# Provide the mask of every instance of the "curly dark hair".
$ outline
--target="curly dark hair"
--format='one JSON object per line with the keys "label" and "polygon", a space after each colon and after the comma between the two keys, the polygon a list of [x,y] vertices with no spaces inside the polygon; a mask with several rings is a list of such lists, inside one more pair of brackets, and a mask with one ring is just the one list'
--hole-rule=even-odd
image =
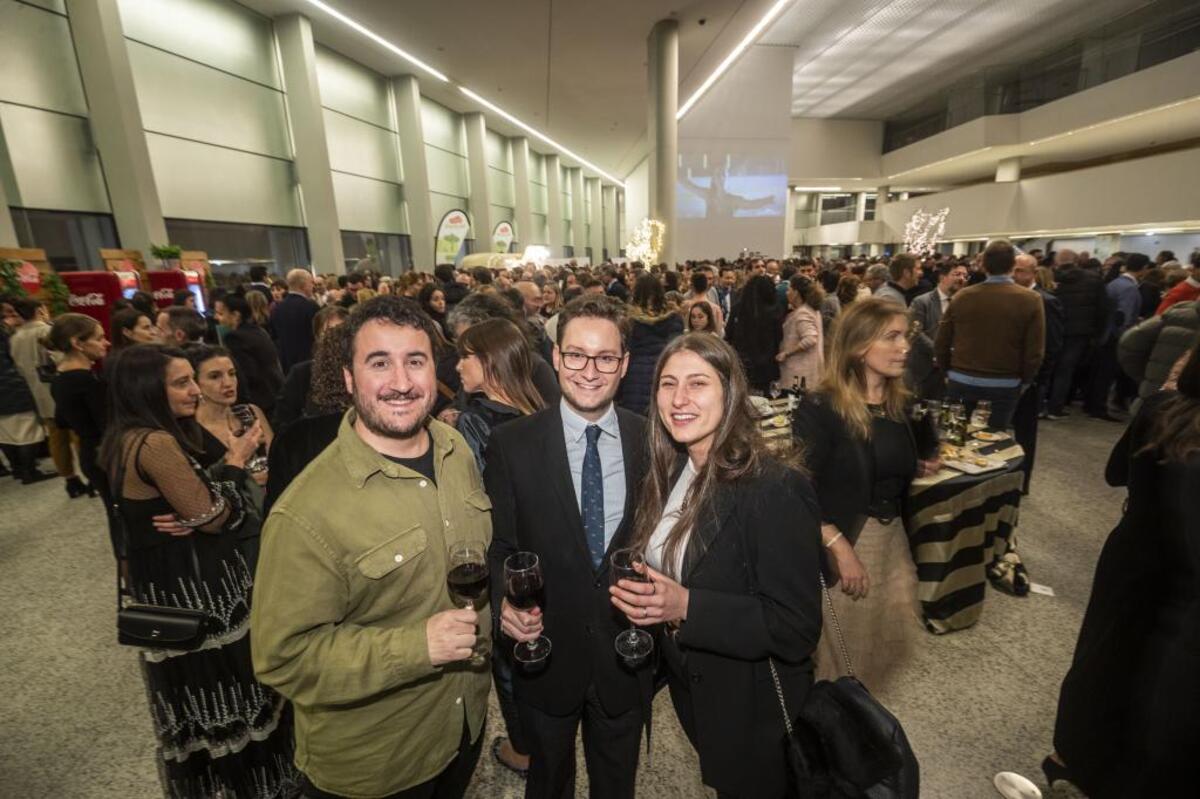
{"label": "curly dark hair", "polygon": [[432,320],[413,299],[394,295],[379,295],[355,306],[346,322],[334,329],[346,328],[346,336],[342,344],[342,362],[348,369],[354,360],[354,342],[359,331],[369,322],[378,321],[402,327],[409,327],[426,333],[430,339],[432,355],[437,358],[442,340]]}
{"label": "curly dark hair", "polygon": [[343,354],[350,348],[349,325],[343,324],[326,329],[314,346],[314,351],[309,398],[312,404],[328,413],[346,411],[352,404],[352,398],[346,389],[343,368],[348,366],[349,362],[343,360]]}

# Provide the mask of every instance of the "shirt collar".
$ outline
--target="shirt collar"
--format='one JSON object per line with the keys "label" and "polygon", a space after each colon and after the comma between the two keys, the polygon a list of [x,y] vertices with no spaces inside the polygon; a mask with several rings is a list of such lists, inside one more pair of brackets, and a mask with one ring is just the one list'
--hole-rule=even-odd
{"label": "shirt collar", "polygon": [[[413,470],[389,460],[366,443],[353,427],[357,417],[356,411],[352,408],[346,412],[339,429],[337,441],[343,462],[355,487],[361,489],[372,475],[382,472],[388,478],[418,479],[423,477]],[[430,418],[426,426],[430,434],[434,455],[435,472],[441,463],[454,449],[454,440],[449,426]]]}
{"label": "shirt collar", "polygon": [[583,440],[588,426],[594,424],[600,427],[601,431],[615,438],[619,438],[619,423],[615,408],[615,404],[611,404],[605,414],[597,422],[591,422],[585,419],[570,407],[565,398],[560,401],[560,408],[565,434],[568,441],[579,442]]}
{"label": "shirt collar", "polygon": [[1138,282],[1137,278],[1131,274],[1127,272],[1123,272],[1118,275],[1118,279],[1121,278],[1126,278],[1132,282],[1136,285]]}
{"label": "shirt collar", "polygon": [[990,275],[986,278],[985,283],[994,284],[1012,284],[1015,282],[1011,276],[1012,275]]}
{"label": "shirt collar", "polygon": [[943,303],[950,300],[950,295],[944,292],[940,288],[936,288],[935,290],[939,299]]}

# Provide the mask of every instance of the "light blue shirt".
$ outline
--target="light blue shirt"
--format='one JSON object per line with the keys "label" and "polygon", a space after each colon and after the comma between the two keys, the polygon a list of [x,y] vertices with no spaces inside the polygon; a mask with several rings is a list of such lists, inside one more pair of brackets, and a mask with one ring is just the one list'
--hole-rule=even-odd
{"label": "light blue shirt", "polygon": [[[607,550],[624,516],[626,487],[623,452],[618,418],[615,405],[611,405],[603,417],[595,423],[602,431],[597,443],[601,464],[603,484],[605,546]],[[563,428],[571,477],[577,502],[581,505],[581,491],[583,463],[587,445],[586,428],[593,423],[579,416],[563,398],[560,403]]]}

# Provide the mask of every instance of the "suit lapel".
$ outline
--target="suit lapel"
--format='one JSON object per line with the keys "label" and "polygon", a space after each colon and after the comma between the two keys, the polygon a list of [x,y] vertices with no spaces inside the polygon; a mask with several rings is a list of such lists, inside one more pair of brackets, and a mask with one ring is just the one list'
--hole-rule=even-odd
{"label": "suit lapel", "polygon": [[689,578],[703,561],[716,538],[727,525],[737,505],[736,488],[731,485],[718,485],[709,511],[701,510],[684,554],[681,582],[686,585]]}
{"label": "suit lapel", "polygon": [[591,564],[591,556],[588,547],[574,487],[563,428],[561,410],[557,404],[553,406],[553,413],[547,414],[544,441],[545,445],[544,450],[551,482],[562,507],[562,516],[568,529],[564,532],[578,545],[587,562]]}

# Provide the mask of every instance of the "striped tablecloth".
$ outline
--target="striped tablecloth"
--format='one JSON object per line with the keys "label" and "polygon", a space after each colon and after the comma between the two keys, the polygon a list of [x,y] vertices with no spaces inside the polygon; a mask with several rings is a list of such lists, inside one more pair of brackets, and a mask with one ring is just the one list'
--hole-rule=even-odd
{"label": "striped tablecloth", "polygon": [[904,521],[918,575],[918,597],[927,629],[936,635],[972,626],[980,617],[988,578],[987,567],[996,559],[1007,555],[1015,559],[1016,545],[1014,531],[1018,525],[1019,507],[1024,476],[1019,467],[1025,455],[1018,445],[1011,445],[992,454],[1007,461],[1005,469],[977,475],[969,475],[944,469],[936,475],[914,481],[905,504]]}

